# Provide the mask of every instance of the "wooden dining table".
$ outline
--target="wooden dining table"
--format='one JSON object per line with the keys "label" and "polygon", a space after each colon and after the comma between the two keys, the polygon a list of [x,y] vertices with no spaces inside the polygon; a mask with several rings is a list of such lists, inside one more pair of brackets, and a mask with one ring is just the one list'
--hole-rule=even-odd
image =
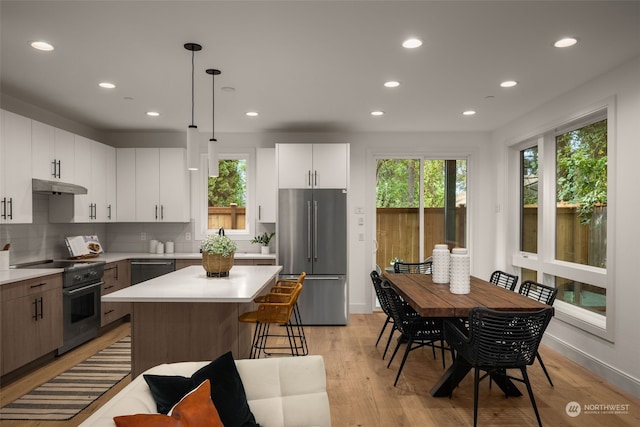
{"label": "wooden dining table", "polygon": [[[470,292],[466,294],[455,294],[451,292],[449,284],[434,283],[430,274],[404,274],[384,273],[382,278],[390,283],[402,298],[419,314],[424,317],[449,318],[467,318],[472,308],[480,306],[496,310],[517,311],[535,311],[549,307],[549,306],[517,293],[495,285],[474,276],[470,276]],[[448,397],[458,384],[473,367],[459,356],[430,391],[434,397]],[[509,396],[518,396],[522,394],[513,382],[501,375],[492,375],[494,382]]]}

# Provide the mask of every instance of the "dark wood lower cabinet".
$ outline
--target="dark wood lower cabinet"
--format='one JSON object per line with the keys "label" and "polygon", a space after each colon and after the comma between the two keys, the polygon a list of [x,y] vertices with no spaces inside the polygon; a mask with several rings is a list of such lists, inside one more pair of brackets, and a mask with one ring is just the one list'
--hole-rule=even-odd
{"label": "dark wood lower cabinet", "polygon": [[3,375],[21,367],[61,347],[63,342],[62,295],[62,278],[61,274],[57,274],[12,283],[4,285],[0,288],[0,305],[1,311],[0,318],[2,343],[0,353],[0,375]]}

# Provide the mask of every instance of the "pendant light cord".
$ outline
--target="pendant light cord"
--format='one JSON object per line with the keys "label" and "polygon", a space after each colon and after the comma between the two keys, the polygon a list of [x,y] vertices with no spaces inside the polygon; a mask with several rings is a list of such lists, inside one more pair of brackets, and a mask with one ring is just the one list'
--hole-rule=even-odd
{"label": "pendant light cord", "polygon": [[192,78],[191,93],[192,97],[191,108],[191,113],[192,118],[191,125],[194,126],[194,69],[195,65],[194,58],[195,52],[196,51],[192,50]]}
{"label": "pendant light cord", "polygon": [[215,141],[215,75],[216,74],[212,73],[212,140]]}

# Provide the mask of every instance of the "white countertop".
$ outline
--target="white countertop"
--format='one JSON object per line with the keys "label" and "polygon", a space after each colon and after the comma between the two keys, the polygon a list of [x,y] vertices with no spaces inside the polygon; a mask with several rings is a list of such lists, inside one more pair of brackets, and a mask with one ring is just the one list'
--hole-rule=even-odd
{"label": "white countertop", "polygon": [[202,266],[190,266],[118,291],[102,296],[102,301],[107,302],[181,302],[244,303],[253,301],[281,270],[283,266],[233,266],[228,277],[222,278],[208,278]]}
{"label": "white countertop", "polygon": [[[131,259],[201,259],[202,254],[198,252],[194,253],[153,254],[148,253],[122,253],[105,253],[95,258],[90,259],[95,260],[104,261],[108,263]],[[8,270],[0,270],[0,285],[6,284],[18,281],[41,277],[52,274],[63,273],[63,268],[39,269],[17,269],[12,267]],[[275,254],[249,253],[251,252],[242,253],[236,252],[233,259],[271,259],[275,260]]]}

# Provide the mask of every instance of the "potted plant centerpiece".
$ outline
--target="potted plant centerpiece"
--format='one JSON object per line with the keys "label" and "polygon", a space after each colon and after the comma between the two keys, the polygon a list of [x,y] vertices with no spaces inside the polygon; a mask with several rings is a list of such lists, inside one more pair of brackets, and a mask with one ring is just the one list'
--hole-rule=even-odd
{"label": "potted plant centerpiece", "polygon": [[235,251],[237,247],[235,242],[224,234],[224,229],[220,228],[217,234],[210,234],[205,237],[202,242],[202,252],[203,266],[207,273],[207,277],[225,277],[229,275],[229,272],[233,265]]}
{"label": "potted plant centerpiece", "polygon": [[264,254],[269,254],[269,244],[271,240],[274,236],[276,232],[267,233],[269,232],[265,232],[261,234],[254,237],[251,241],[251,243],[257,244],[256,243],[261,245],[261,253]]}

